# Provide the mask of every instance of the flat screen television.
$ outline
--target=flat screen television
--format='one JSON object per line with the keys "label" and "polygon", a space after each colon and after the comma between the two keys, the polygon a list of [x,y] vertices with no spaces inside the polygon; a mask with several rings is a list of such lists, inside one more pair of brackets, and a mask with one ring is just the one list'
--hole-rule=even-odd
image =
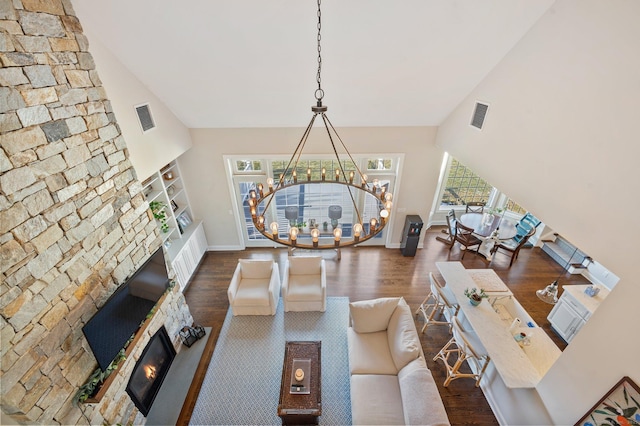
{"label": "flat screen television", "polygon": [[102,371],[106,370],[109,365],[130,338],[138,329],[158,300],[169,286],[169,280],[162,247],[160,247],[135,273],[122,284],[89,321],[85,325],[82,330]]}

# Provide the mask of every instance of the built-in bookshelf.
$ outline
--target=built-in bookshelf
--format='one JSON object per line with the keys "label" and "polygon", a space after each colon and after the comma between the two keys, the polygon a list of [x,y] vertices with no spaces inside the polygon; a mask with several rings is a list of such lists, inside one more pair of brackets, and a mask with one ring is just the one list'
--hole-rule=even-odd
{"label": "built-in bookshelf", "polygon": [[183,291],[191,277],[208,246],[204,232],[202,221],[194,219],[187,194],[178,163],[174,160],[155,173],[143,182],[143,191],[153,211],[164,213],[164,220],[157,220],[165,252],[175,272],[179,283]]}

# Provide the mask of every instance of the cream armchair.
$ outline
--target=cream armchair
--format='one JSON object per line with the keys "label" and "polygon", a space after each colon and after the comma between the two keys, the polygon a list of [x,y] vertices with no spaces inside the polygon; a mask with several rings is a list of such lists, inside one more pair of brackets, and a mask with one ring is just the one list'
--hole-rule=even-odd
{"label": "cream armchair", "polygon": [[240,259],[235,271],[228,289],[228,299],[234,316],[241,315],[275,315],[280,297],[280,278],[277,264],[271,260]]}
{"label": "cream armchair", "polygon": [[319,257],[291,257],[286,261],[283,272],[283,277],[282,294],[285,312],[294,311],[319,311],[324,312],[326,309],[326,281],[325,262],[323,258]]}

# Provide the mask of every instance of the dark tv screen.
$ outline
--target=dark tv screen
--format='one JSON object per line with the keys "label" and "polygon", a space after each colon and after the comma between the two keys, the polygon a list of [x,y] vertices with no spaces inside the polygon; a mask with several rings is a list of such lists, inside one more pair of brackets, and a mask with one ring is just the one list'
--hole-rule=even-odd
{"label": "dark tv screen", "polygon": [[128,279],[122,284],[82,329],[87,340],[102,371],[104,372],[129,339],[138,329],[150,311],[168,287],[169,281],[162,246]]}

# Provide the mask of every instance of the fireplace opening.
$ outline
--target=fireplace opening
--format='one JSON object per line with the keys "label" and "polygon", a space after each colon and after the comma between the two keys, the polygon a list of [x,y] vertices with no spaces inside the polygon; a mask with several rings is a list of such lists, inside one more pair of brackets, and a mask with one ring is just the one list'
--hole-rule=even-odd
{"label": "fireplace opening", "polygon": [[146,418],[148,413],[176,354],[166,330],[163,325],[151,339],[136,364],[130,377],[126,390],[136,406]]}

